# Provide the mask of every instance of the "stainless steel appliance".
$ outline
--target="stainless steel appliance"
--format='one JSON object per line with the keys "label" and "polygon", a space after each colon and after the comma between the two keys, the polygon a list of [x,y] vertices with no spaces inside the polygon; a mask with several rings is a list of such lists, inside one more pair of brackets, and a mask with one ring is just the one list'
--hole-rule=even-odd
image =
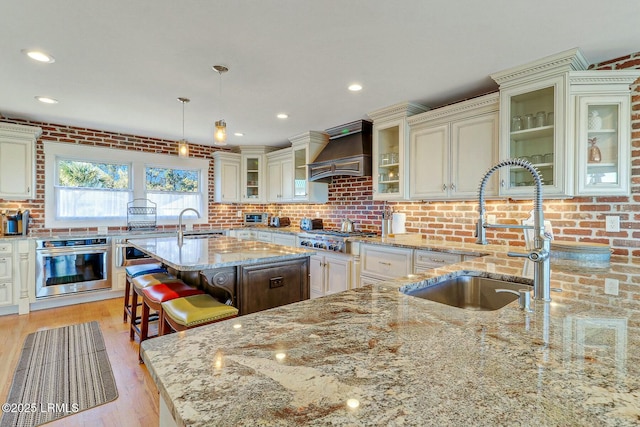
{"label": "stainless steel appliance", "polygon": [[277,217],[275,216],[270,218],[269,225],[271,227],[286,227],[290,226],[290,218],[286,217]]}
{"label": "stainless steel appliance", "polygon": [[264,226],[268,225],[268,213],[244,213],[244,225],[247,226],[264,225]]}
{"label": "stainless steel appliance", "polygon": [[323,229],[323,221],[322,219],[318,219],[302,218],[300,221],[300,229],[303,230],[308,231],[315,230],[319,230]]}
{"label": "stainless steel appliance", "polygon": [[109,238],[97,238],[93,239],[53,240],[36,240],[36,298],[43,298],[73,294],[81,292],[111,288],[111,246]]}
{"label": "stainless steel appliance", "polygon": [[330,230],[318,230],[308,233],[298,233],[298,242],[299,246],[307,247],[327,251],[345,253],[349,253],[348,239],[351,237],[371,237],[376,235],[375,233],[359,232],[345,232]]}

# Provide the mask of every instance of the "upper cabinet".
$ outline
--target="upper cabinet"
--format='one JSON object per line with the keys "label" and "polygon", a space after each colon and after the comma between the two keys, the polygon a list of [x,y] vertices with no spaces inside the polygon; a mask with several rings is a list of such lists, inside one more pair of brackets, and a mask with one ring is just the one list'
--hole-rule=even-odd
{"label": "upper cabinet", "polygon": [[[416,200],[451,200],[471,199],[477,197],[478,185],[485,172],[498,160],[498,119],[499,95],[494,93],[419,114],[406,119],[410,127],[409,138],[409,198]],[[497,195],[497,175],[488,182],[486,195],[490,196]]]}
{"label": "upper cabinet", "polygon": [[308,176],[309,170],[308,165],[314,161],[317,156],[327,144],[329,140],[329,135],[323,132],[311,131],[289,138],[292,144],[292,148],[294,185],[293,202],[302,202],[325,203],[328,201],[328,183],[324,182],[310,182]]}
{"label": "upper cabinet", "polygon": [[[540,172],[544,182],[543,195],[568,196],[573,195],[573,141],[569,140],[567,124],[571,121],[569,72],[576,70],[585,70],[588,64],[578,49],[573,49],[518,67],[494,74],[490,76],[500,85],[500,159],[521,158],[530,161]],[[531,197],[534,181],[529,172],[519,167],[509,167],[500,169],[500,195]]]}
{"label": "upper cabinet", "polygon": [[572,103],[575,109],[575,126],[570,129],[570,138],[576,141],[576,195],[630,195],[630,85],[640,77],[640,70],[617,70],[615,71],[577,72],[570,74]]}
{"label": "upper cabinet", "polygon": [[220,151],[216,151],[213,155],[214,159],[214,178],[215,182],[214,201],[218,203],[240,203],[240,186],[239,188],[241,169],[241,157],[239,154]]}
{"label": "upper cabinet", "polygon": [[267,174],[268,182],[267,201],[272,203],[289,202],[293,200],[293,161],[291,148],[287,148],[267,154]]}
{"label": "upper cabinet", "polygon": [[408,131],[407,118],[414,115],[429,110],[424,107],[409,103],[399,103],[367,114],[373,120],[372,175],[374,200],[403,200],[408,194],[407,186],[408,181],[407,170],[406,146],[408,139]]}
{"label": "upper cabinet", "polygon": [[34,198],[35,190],[35,142],[42,132],[42,128],[5,123],[0,123],[0,199],[7,199],[24,200]]}

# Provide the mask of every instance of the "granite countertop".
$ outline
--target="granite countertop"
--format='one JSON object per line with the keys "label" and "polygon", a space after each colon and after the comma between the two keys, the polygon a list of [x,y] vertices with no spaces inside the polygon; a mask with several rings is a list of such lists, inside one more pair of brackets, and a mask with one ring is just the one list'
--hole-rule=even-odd
{"label": "granite countertop", "polygon": [[180,271],[195,271],[242,265],[265,263],[306,257],[313,255],[315,251],[306,249],[254,241],[244,240],[222,236],[185,236],[182,246],[178,246],[176,236],[169,237],[143,238],[128,239],[128,243],[167,265]]}
{"label": "granite countertop", "polygon": [[402,294],[398,288],[426,285],[436,277],[459,271],[488,272],[504,277],[529,276],[529,267],[524,260],[505,257],[504,248],[482,247],[420,241],[419,248],[448,251],[473,249],[487,255],[416,275],[285,306],[146,341],[142,345],[143,358],[178,425],[203,426],[386,425],[637,425],[640,421],[640,261],[614,256],[607,268],[590,268],[560,261],[552,263],[551,285],[554,290],[551,303],[535,302],[531,313],[520,310],[516,301],[499,310],[488,312],[463,310]]}

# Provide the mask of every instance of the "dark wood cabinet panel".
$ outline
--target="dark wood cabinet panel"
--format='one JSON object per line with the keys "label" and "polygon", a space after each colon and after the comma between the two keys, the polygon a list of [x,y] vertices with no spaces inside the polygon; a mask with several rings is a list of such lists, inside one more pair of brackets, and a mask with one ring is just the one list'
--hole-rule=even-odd
{"label": "dark wood cabinet panel", "polygon": [[240,267],[238,286],[238,308],[241,315],[248,314],[287,304],[309,299],[309,257],[301,259]]}

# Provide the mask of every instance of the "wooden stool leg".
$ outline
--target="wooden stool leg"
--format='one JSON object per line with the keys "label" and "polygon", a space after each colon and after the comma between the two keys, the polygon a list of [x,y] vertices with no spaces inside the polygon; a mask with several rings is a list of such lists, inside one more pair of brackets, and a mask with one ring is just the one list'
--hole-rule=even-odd
{"label": "wooden stool leg", "polygon": [[129,305],[130,301],[131,284],[129,279],[127,276],[125,283],[124,305],[124,309],[123,322],[127,322],[127,316],[131,314],[130,313],[131,310]]}
{"label": "wooden stool leg", "polygon": [[138,303],[137,300],[138,296],[134,288],[132,295],[131,304],[130,327],[130,340],[132,341],[134,340],[134,336],[136,324],[135,324],[137,317],[137,307]]}

